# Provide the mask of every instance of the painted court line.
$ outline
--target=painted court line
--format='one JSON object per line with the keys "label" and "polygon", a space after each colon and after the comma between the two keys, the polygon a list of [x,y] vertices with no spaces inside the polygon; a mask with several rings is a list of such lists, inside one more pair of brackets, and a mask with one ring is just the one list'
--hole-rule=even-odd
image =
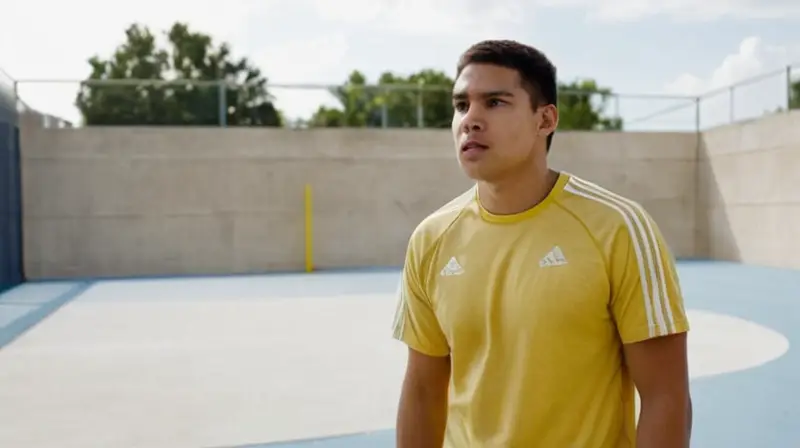
{"label": "painted court line", "polygon": [[[53,297],[48,300],[42,300],[38,302],[37,306],[29,305],[25,302],[13,301],[0,301],[0,303],[17,305],[25,303],[30,309],[27,313],[23,313],[0,328],[0,350],[21,336],[60,308],[80,295],[88,289],[92,284],[92,282],[79,282],[70,287],[64,292]],[[35,284],[27,284],[22,287],[35,287]],[[12,294],[15,290],[11,290],[5,294]]]}
{"label": "painted court line", "polygon": [[382,443],[376,446],[386,446],[389,438],[394,442],[394,429],[388,429],[386,430],[361,432],[345,434],[316,438],[307,438],[265,443],[259,443],[240,445],[233,445],[210,447],[211,448],[297,448],[309,446],[324,446],[324,448],[375,448],[376,445],[372,442],[380,440]]}

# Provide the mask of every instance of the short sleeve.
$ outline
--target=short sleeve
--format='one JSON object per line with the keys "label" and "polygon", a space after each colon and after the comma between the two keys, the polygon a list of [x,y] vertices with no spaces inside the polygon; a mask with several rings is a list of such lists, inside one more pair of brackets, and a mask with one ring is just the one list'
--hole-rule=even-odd
{"label": "short sleeve", "polygon": [[622,342],[628,344],[656,337],[685,332],[690,330],[674,259],[656,223],[639,205],[631,213],[626,215],[625,224],[618,229],[613,242],[610,263],[612,286],[611,308]]}
{"label": "short sleeve", "polygon": [[417,351],[430,356],[447,356],[450,350],[447,340],[441,329],[440,325],[432,305],[421,280],[425,276],[422,263],[424,246],[420,244],[419,237],[415,232],[408,246],[397,295],[397,304],[393,326],[393,337]]}

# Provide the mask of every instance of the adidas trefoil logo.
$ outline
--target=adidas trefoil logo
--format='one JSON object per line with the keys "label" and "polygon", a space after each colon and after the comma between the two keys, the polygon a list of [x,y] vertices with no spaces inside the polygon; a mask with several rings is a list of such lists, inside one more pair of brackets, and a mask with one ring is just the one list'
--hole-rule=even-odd
{"label": "adidas trefoil logo", "polygon": [[460,275],[464,273],[464,269],[462,267],[458,262],[455,257],[452,257],[442,270],[440,272],[440,276],[447,276]]}
{"label": "adidas trefoil logo", "polygon": [[568,263],[567,260],[559,246],[555,246],[540,260],[539,265],[541,267],[551,267],[564,265]]}

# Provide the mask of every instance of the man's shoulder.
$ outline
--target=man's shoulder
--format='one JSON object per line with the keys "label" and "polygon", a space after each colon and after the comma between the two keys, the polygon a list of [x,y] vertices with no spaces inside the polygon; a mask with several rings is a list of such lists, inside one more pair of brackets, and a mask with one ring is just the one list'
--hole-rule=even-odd
{"label": "man's shoulder", "polygon": [[606,233],[615,233],[620,230],[627,229],[632,226],[647,226],[651,218],[643,206],[637,201],[603,186],[571,174],[569,180],[564,189],[566,196],[562,202],[584,225],[589,232],[597,236]]}
{"label": "man's shoulder", "polygon": [[565,188],[566,197],[563,202],[576,218],[581,221],[584,229],[589,233],[609,261],[618,253],[627,253],[631,249],[641,256],[649,256],[650,252],[656,253],[659,247],[665,250],[663,239],[658,224],[640,202],[591,182],[573,176]]}
{"label": "man's shoulder", "polygon": [[411,248],[420,256],[429,249],[434,246],[470,205],[474,203],[476,196],[474,186],[455,198],[454,198],[424,218],[416,227],[412,233],[411,238]]}

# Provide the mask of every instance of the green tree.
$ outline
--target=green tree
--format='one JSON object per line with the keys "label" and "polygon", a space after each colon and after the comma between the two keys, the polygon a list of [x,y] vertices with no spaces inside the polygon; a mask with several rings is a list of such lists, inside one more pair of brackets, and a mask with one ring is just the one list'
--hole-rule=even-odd
{"label": "green tree", "polygon": [[347,81],[341,86],[331,89],[330,93],[340,102],[341,109],[329,108],[322,106],[311,117],[309,124],[314,127],[377,127],[381,126],[380,98],[376,89],[367,85],[366,78],[362,73],[356,70],[350,74]]}
{"label": "green tree", "polygon": [[[224,96],[224,110],[226,122],[231,125],[280,126],[282,119],[267,88],[267,79],[245,58],[233,59],[228,44],[215,45],[211,37],[205,34],[191,31],[186,24],[176,23],[166,34],[169,48],[157,48],[155,37],[148,28],[133,24],[125,31],[126,41],[120,45],[108,60],[95,56],[90,59],[91,73],[77,94],[76,103],[86,125],[220,125],[220,98]],[[110,80],[151,80],[155,83],[118,84],[101,83]],[[225,79],[231,85],[222,91],[212,82]],[[181,82],[163,83],[169,80]]]}
{"label": "green tree", "polygon": [[791,82],[789,94],[789,109],[800,109],[800,80],[796,80]]}
{"label": "green tree", "polygon": [[315,112],[309,121],[310,126],[327,127],[382,127],[385,119],[387,127],[424,127],[449,128],[452,118],[451,92],[453,80],[440,71],[426,69],[406,77],[385,71],[380,77],[377,84],[369,85],[364,74],[356,70],[351,73],[344,85],[330,90],[340,104],[340,109],[321,107]]}
{"label": "green tree", "polygon": [[612,95],[611,89],[599,87],[594,80],[588,79],[566,83],[559,83],[559,97],[558,101],[559,115],[559,130],[623,130],[622,118],[606,116],[604,112]]}
{"label": "green tree", "polygon": [[[320,107],[310,120],[310,126],[329,127],[381,127],[385,105],[387,127],[418,127],[419,111],[421,110],[422,127],[437,128],[450,128],[453,113],[451,95],[453,80],[440,71],[426,69],[406,77],[387,72],[381,75],[376,85],[368,85],[365,76],[359,71],[352,72],[345,84],[331,91],[341,104],[341,109]],[[559,83],[559,93],[560,130],[622,130],[622,119],[607,116],[604,112],[612,95],[611,89],[599,87],[594,80],[582,80],[569,83]],[[402,85],[403,89],[391,89]]]}

